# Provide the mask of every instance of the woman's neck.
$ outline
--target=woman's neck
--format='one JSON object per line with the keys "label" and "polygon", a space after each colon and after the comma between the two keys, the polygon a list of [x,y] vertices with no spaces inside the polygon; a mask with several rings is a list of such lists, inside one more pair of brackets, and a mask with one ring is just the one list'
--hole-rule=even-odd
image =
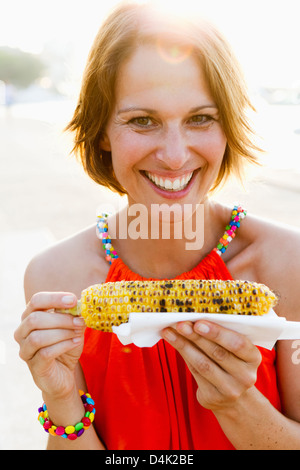
{"label": "woman's neck", "polygon": [[172,219],[168,221],[166,213],[160,218],[159,223],[152,217],[143,217],[140,213],[134,215],[128,206],[115,215],[110,217],[108,223],[109,233],[113,240],[113,244],[119,256],[130,269],[144,277],[161,278],[172,278],[194,268],[216,245],[220,234],[218,225],[216,203],[207,200],[203,205],[199,205],[193,213],[187,214],[185,219],[178,217],[178,212]]}

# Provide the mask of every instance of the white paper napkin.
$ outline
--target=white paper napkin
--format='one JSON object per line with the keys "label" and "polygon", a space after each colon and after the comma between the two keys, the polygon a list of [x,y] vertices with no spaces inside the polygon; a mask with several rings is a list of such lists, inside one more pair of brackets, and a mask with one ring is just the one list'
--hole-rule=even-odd
{"label": "white paper napkin", "polygon": [[300,322],[291,322],[282,317],[278,317],[275,312],[271,309],[268,314],[261,316],[249,316],[221,314],[181,313],[145,313],[138,312],[130,313],[129,322],[113,328],[113,332],[117,335],[121,343],[125,345],[132,343],[139,347],[151,347],[158,342],[161,338],[160,332],[167,326],[173,326],[180,321],[195,321],[201,319],[205,319],[216,323],[222,326],[240,333],[246,335],[254,344],[268,349],[272,349],[277,340],[288,339],[300,339]]}

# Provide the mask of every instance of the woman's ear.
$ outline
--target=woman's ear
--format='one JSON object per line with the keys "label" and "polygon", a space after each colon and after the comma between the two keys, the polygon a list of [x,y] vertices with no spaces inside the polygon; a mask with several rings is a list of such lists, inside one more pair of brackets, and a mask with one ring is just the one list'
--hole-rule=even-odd
{"label": "woman's ear", "polygon": [[106,151],[111,152],[111,149],[110,140],[107,135],[108,134],[104,133],[103,134],[100,141],[100,145],[102,150]]}

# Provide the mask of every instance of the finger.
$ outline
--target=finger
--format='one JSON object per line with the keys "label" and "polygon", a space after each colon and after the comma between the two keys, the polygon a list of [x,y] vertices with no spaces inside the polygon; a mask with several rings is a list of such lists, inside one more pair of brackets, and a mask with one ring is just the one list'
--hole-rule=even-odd
{"label": "finger", "polygon": [[177,329],[191,341],[192,341],[210,358],[232,377],[242,385],[248,388],[255,384],[257,377],[257,369],[261,361],[261,355],[258,349],[244,336],[213,323],[205,322],[198,322],[193,325],[178,324]]}
{"label": "finger", "polygon": [[[256,364],[244,361],[228,350],[219,344],[209,339],[202,336],[195,332],[191,325],[181,324],[177,326],[178,331],[197,346],[203,353],[232,377],[236,379],[236,381],[247,388],[255,384],[257,376],[257,369],[259,362]],[[258,358],[260,357],[260,353],[258,353]]]}
{"label": "finger", "polygon": [[203,378],[219,390],[223,388],[223,384],[228,382],[230,380],[230,376],[204,353],[201,349],[199,349],[195,342],[193,342],[184,337],[172,328],[168,328],[162,331],[163,338],[167,340],[181,355],[198,383],[199,376]]}
{"label": "finger", "polygon": [[[195,332],[192,332],[190,338],[186,338],[177,331],[173,329],[167,329],[162,332],[163,337],[180,353],[194,377],[198,385],[198,389],[197,395],[199,402],[202,395],[201,404],[205,401],[211,405],[220,403],[224,400],[231,403],[239,397],[244,390],[253,386],[256,380],[256,368],[233,356],[235,364],[239,364],[240,376],[234,371],[233,375],[229,373],[207,355],[198,345],[201,340],[204,344],[203,338],[195,336]],[[206,343],[217,344],[206,339]],[[177,330],[184,327],[177,325]],[[202,386],[206,388],[202,390]]]}
{"label": "finger", "polygon": [[187,360],[185,360],[187,366],[191,372],[193,374],[197,384],[197,388],[196,397],[201,406],[214,411],[219,410],[228,405],[232,405],[244,390],[244,387],[230,375],[225,373],[220,375],[219,378],[215,373],[212,378],[205,374],[199,375],[199,368],[196,374],[194,365]]}
{"label": "finger", "polygon": [[[200,336],[195,330],[194,325],[190,322],[181,322],[177,324],[176,328],[179,333],[187,338],[196,345],[200,349],[209,357],[217,363],[225,370],[228,372],[234,371],[236,366],[238,362],[242,361],[239,359],[229,351],[219,344],[203,336],[206,333],[202,333]],[[204,332],[208,333],[208,330],[203,329]],[[231,362],[234,365],[230,366]]]}
{"label": "finger", "polygon": [[[196,321],[193,327],[195,333],[211,342],[211,346],[210,353],[223,360],[224,350],[228,351],[241,360],[247,363],[257,366],[261,363],[261,356],[258,349],[246,336],[221,326],[213,322],[201,321]],[[218,349],[215,348],[214,344],[222,347]]]}
{"label": "finger", "polygon": [[26,318],[31,312],[38,310],[59,309],[70,308],[76,305],[77,299],[75,295],[71,293],[65,292],[39,292],[34,294],[28,304],[22,316],[22,320]]}
{"label": "finger", "polygon": [[[201,375],[197,374],[195,378],[197,385],[197,389],[196,396],[199,403],[204,407],[209,409],[217,408],[223,404],[224,395],[218,388]],[[192,374],[193,367],[186,361],[187,366]]]}
{"label": "finger", "polygon": [[23,323],[23,327],[24,337],[26,337],[30,332],[35,330],[52,329],[68,329],[72,330],[85,326],[84,319],[80,317],[74,317],[70,315],[46,311],[35,311],[29,316],[25,319]]}
{"label": "finger", "polygon": [[20,351],[20,357],[25,361],[30,361],[40,350],[64,341],[77,338],[83,336],[81,330],[54,329],[50,330],[48,329],[46,330],[36,330],[31,332],[22,343]]}
{"label": "finger", "polygon": [[34,311],[24,319],[15,332],[14,336],[16,341],[20,344],[31,332],[36,330],[51,329],[68,329],[72,330],[80,328],[84,328],[85,324],[83,318],[79,317],[73,317],[70,315],[46,311]]}
{"label": "finger", "polygon": [[28,363],[31,370],[34,370],[37,375],[44,375],[45,371],[49,372],[49,366],[58,358],[64,354],[69,353],[79,347],[83,345],[83,336],[75,337],[74,338],[59,342],[46,347],[39,350]]}

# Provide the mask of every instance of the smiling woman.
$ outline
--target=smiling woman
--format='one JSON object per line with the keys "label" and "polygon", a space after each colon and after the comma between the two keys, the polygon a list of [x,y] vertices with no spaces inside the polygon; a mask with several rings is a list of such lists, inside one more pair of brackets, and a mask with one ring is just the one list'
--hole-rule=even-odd
{"label": "smiling woman", "polygon": [[[101,140],[115,100],[115,87],[121,67],[132,54],[138,44],[146,46],[153,43],[157,53],[155,57],[156,67],[169,68],[170,78],[176,69],[176,65],[186,64],[191,58],[202,67],[203,78],[208,81],[209,95],[217,112],[227,139],[226,153],[212,189],[225,181],[231,172],[240,174],[244,160],[254,162],[257,149],[251,139],[251,129],[247,119],[247,108],[252,107],[248,97],[246,88],[239,65],[235,59],[230,47],[214,27],[198,18],[183,19],[169,10],[166,23],[166,16],[161,9],[152,8],[147,5],[127,6],[116,9],[103,29],[99,31],[90,53],[83,79],[83,83],[79,101],[74,117],[68,128],[76,133],[74,152],[79,154],[87,172],[96,182],[117,191],[121,194],[127,194],[126,190],[114,176],[110,152],[103,147],[99,154],[99,144]],[[149,116],[135,114],[132,119],[141,130],[150,125]],[[147,61],[143,61],[143,67],[151,71]],[[132,103],[126,104],[125,109],[132,110]],[[96,113],[100,117],[96,124],[93,117]],[[142,15],[146,10],[151,11],[152,15]],[[116,113],[124,115],[124,111],[120,108]],[[197,118],[197,116],[190,116],[194,124]],[[204,121],[203,110],[199,120]],[[211,112],[206,119],[214,118]],[[172,84],[169,84],[168,90],[172,90]],[[207,102],[206,107],[212,108]],[[136,29],[136,22],[140,25]],[[200,102],[202,108],[205,103]]]}
{"label": "smiling woman", "polygon": [[[42,391],[46,405],[41,408],[41,421],[49,436],[49,449],[158,449],[170,450],[219,449],[300,449],[300,379],[291,341],[279,341],[275,351],[255,346],[247,336],[204,319],[194,322],[183,321],[161,330],[161,340],[151,348],[125,347],[114,333],[85,329],[81,319],[57,312],[75,307],[82,291],[95,284],[109,284],[113,292],[115,282],[128,280],[133,292],[124,283],[119,305],[117,295],[104,295],[97,307],[97,295],[86,297],[98,314],[110,303],[114,311],[130,312],[133,305],[141,312],[145,311],[151,282],[165,286],[168,298],[159,298],[157,288],[152,289],[154,301],[163,309],[170,298],[179,307],[189,293],[208,309],[212,305],[233,306],[231,315],[240,314],[243,301],[240,279],[264,284],[279,297],[275,312],[291,320],[299,320],[300,236],[295,230],[248,216],[246,210],[238,204],[231,208],[213,201],[210,193],[233,172],[239,173],[244,162],[257,162],[246,112],[251,106],[239,66],[228,44],[213,26],[199,19],[182,19],[172,14],[167,15],[146,4],[124,2],[112,12],[101,27],[90,52],[74,117],[67,128],[75,133],[75,149],[89,175],[98,183],[127,196],[127,206],[112,215],[100,214],[97,224],[52,247],[32,260],[25,273],[26,308],[15,336],[20,345],[20,355],[27,362],[36,384]],[[187,280],[235,281],[225,299],[223,286],[196,293],[194,288],[187,292]],[[257,296],[256,286],[248,292],[244,303],[250,307]],[[172,280],[181,280],[184,299],[179,299]],[[180,236],[163,230],[174,228],[182,223]],[[187,247],[187,240],[197,239],[200,232],[202,241]],[[144,222],[151,235],[143,236],[141,228]],[[136,219],[136,209],[142,214]]]}
{"label": "smiling woman", "polygon": [[[122,64],[117,77],[114,100],[114,106],[101,139],[101,148],[112,154],[112,162],[116,179],[127,192],[130,203],[140,202],[150,209],[150,204],[163,202],[162,198],[189,204],[202,202],[207,192],[214,182],[221,166],[227,142],[221,125],[218,111],[198,64],[191,54],[175,64],[165,60],[157,51],[156,45],[147,44],[139,47],[128,60]],[[189,80],[189,91],[185,88]]]}

